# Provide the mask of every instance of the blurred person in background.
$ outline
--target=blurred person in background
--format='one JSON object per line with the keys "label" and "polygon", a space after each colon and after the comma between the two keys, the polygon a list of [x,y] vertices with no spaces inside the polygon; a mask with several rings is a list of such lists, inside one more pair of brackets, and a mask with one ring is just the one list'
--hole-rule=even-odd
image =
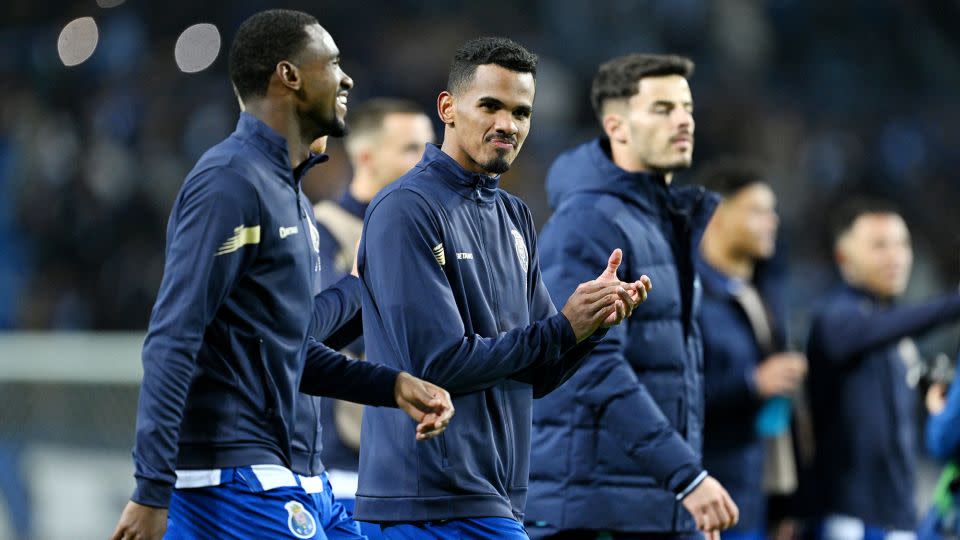
{"label": "blurred person in background", "polygon": [[700,188],[677,188],[670,185],[675,171],[691,166],[694,141],[693,101],[688,82],[694,68],[690,59],[674,56],[631,54],[604,62],[595,77],[590,97],[605,135],[562,154],[553,164],[546,182],[550,201],[556,212],[542,230],[541,245],[545,281],[555,302],[566,298],[580,282],[591,278],[594,263],[616,246],[627,246],[619,275],[627,281],[647,273],[657,288],[626,324],[613,328],[566,384],[535,405],[528,530],[533,538],[702,538],[701,530],[712,535],[737,523],[737,508],[723,487],[703,467],[700,456],[703,417],[702,342],[697,320],[701,287],[694,268],[694,255],[719,197]]}
{"label": "blurred person in background", "polygon": [[790,432],[791,398],[801,387],[808,367],[804,355],[787,351],[786,306],[784,302],[785,272],[771,260],[776,253],[778,224],[777,199],[758,164],[739,158],[726,158],[707,164],[699,177],[700,184],[723,197],[704,234],[697,269],[702,280],[704,294],[699,319],[704,341],[704,385],[706,405],[703,458],[705,466],[728,490],[740,509],[740,522],[720,535],[726,540],[761,540],[766,537],[768,526],[766,493],[774,487],[781,496],[795,492],[798,484],[797,469]]}
{"label": "blurred person in background", "polygon": [[925,438],[927,451],[935,458],[947,463],[934,492],[933,507],[918,528],[918,534],[921,540],[940,540],[948,538],[956,538],[960,533],[960,383],[955,380],[952,384],[942,381],[934,382],[926,393],[926,407],[929,414],[926,427]]}
{"label": "blurred person in background", "polygon": [[541,278],[536,235],[531,212],[521,200],[499,188],[500,175],[509,170],[529,132],[534,101],[537,57],[510,39],[489,36],[468,41],[457,49],[450,67],[447,89],[441,92],[436,105],[445,130],[441,146],[428,145],[420,164],[379,193],[367,211],[357,263],[364,286],[363,323],[366,354],[439,383],[453,392],[458,418],[442,438],[420,445],[396,435],[405,420],[380,407],[364,409],[357,511],[358,520],[379,522],[386,539],[528,538],[522,524],[527,489],[532,401],[560,386],[604,335],[604,328],[621,323],[646,296],[649,280],[621,283],[615,275],[623,253],[613,249],[592,262],[597,272],[606,259],[606,269],[585,279],[558,313]]}
{"label": "blurred person in background", "polygon": [[[388,98],[374,98],[352,109],[349,116],[349,132],[345,138],[345,146],[354,174],[346,192],[336,201],[322,201],[313,207],[318,224],[320,254],[321,282],[326,284],[336,283],[354,269],[356,250],[367,205],[380,190],[415,166],[423,154],[426,145],[434,140],[433,127],[429,118],[418,104],[407,100]],[[351,511],[357,486],[362,405],[346,401],[314,398],[321,417],[298,424],[298,437],[307,440],[317,429],[316,420],[322,428],[322,461],[334,493]],[[348,344],[344,350],[352,357],[363,358],[362,339]],[[324,530],[330,538],[338,537],[335,527]],[[378,530],[363,526],[364,535],[378,534]],[[312,150],[322,151],[318,142]],[[329,339],[329,336],[317,335],[317,339]]]}
{"label": "blurred person in background", "polygon": [[910,234],[904,219],[893,206],[883,201],[856,199],[839,209],[834,227],[835,259],[844,283],[825,297],[813,313],[807,353],[809,360],[809,390],[817,447],[814,461],[817,510],[822,518],[822,536],[827,540],[873,540],[892,534],[905,538],[914,538],[918,515],[914,504],[917,436],[915,423],[916,397],[907,380],[907,351],[916,347],[906,339],[960,318],[960,294],[953,293],[915,306],[897,305],[909,281],[913,258]]}
{"label": "blurred person in background", "polygon": [[143,349],[143,370],[134,454],[137,487],[119,521],[112,539],[209,538],[325,537],[319,527],[325,517],[293,470],[322,470],[314,440],[304,450],[295,446],[294,423],[305,411],[299,391],[380,406],[399,407],[417,421],[416,438],[421,441],[442,432],[453,411],[448,394],[440,388],[392,368],[350,360],[309,336],[310,327],[343,320],[358,285],[352,276],[329,294],[320,294],[318,237],[308,201],[300,189],[301,175],[327,157],[309,152],[310,143],[324,135],[340,136],[345,132],[346,96],[353,82],[340,67],[340,54],[330,35],[308,13],[271,9],[250,17],[239,27],[230,50],[230,76],[244,109],[233,134],[205,153],[184,182],[170,215],[164,275]]}

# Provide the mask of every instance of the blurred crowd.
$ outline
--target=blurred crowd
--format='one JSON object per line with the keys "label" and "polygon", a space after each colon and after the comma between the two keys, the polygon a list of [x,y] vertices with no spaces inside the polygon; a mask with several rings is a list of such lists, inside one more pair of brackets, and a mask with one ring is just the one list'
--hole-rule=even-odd
{"label": "blurred crowd", "polygon": [[[810,290],[823,288],[832,279],[829,243],[823,219],[833,205],[857,191],[895,198],[911,226],[917,251],[916,293],[943,290],[957,277],[960,219],[943,201],[958,200],[960,156],[948,146],[960,138],[960,104],[954,95],[960,80],[960,6],[956,2],[747,0],[714,3],[706,0],[607,1],[603,10],[581,0],[529,0],[492,5],[461,0],[442,3],[376,0],[363,5],[286,1],[280,5],[314,11],[344,52],[343,64],[356,83],[351,102],[377,95],[407,96],[431,110],[455,46],[468,37],[487,34],[509,35],[542,56],[533,126],[522,156],[505,178],[504,187],[528,200],[540,224],[550,215],[542,186],[547,166],[560,150],[598,133],[588,100],[589,82],[600,60],[630,51],[673,52],[690,56],[698,65],[691,82],[697,101],[697,142],[693,169],[680,180],[694,177],[698,163],[729,152],[762,160],[779,199],[790,256],[793,318],[802,322]],[[0,254],[0,329],[144,329],[162,273],[165,219],[181,181],[201,153],[232,130],[238,113],[226,75],[226,49],[209,69],[195,75],[180,72],[173,59],[173,44],[181,30],[200,21],[216,24],[227,44],[240,20],[269,3],[251,0],[203,2],[162,10],[145,2],[129,2],[107,9],[88,1],[14,0],[3,3],[0,47]],[[93,15],[101,31],[94,56],[79,66],[66,68],[56,55],[57,34],[68,21]],[[350,174],[340,146],[332,143],[333,161],[313,172],[306,191],[314,199],[337,196]]]}
{"label": "blurred crowd", "polygon": [[[600,134],[589,101],[590,82],[600,61],[629,52],[675,53],[691,57],[698,67],[690,81],[696,101],[696,145],[693,168],[678,175],[681,183],[694,181],[712,158],[734,154],[755,159],[780,203],[782,253],[789,259],[786,301],[789,335],[779,336],[778,350],[804,350],[812,303],[837,280],[829,223],[834,210],[853,196],[870,195],[894,201],[910,229],[916,259],[908,299],[929,298],[956,287],[960,262],[960,217],[951,204],[960,199],[960,155],[952,147],[960,138],[960,3],[955,1],[699,0],[523,0],[493,4],[466,1],[380,0],[322,5],[304,0],[174,3],[159,11],[155,3],[115,0],[7,0],[0,9],[0,218],[0,330],[144,330],[162,275],[166,220],[181,181],[202,153],[233,130],[239,110],[226,74],[226,44],[210,68],[192,75],[178,70],[173,47],[183,29],[198,22],[214,23],[227,45],[241,20],[265,7],[291,7],[315,13],[343,50],[343,66],[355,82],[350,105],[378,96],[406,97],[431,112],[444,83],[453,50],[468,37],[492,34],[511,36],[541,56],[533,125],[522,154],[504,178],[503,187],[527,200],[539,225],[551,217],[543,182],[549,165],[562,150]],[[930,452],[948,458],[946,439],[960,411],[960,386],[937,385],[928,394]],[[58,34],[70,20],[92,15],[100,30],[95,54],[78,66],[66,67],[57,55]],[[312,200],[338,199],[352,174],[341,142],[330,141],[331,162],[312,170],[304,188]],[[956,330],[947,329],[920,346],[923,353],[957,353]],[[896,412],[906,420],[918,417],[912,402]],[[0,448],[10,454],[1,462],[16,463],[18,448]],[[755,425],[734,417],[752,438]],[[837,403],[830,401],[819,415],[833,415]],[[827,433],[822,440],[839,440],[842,434]],[[83,429],[102,443],[100,431]],[[8,391],[14,402],[29,400]],[[873,405],[872,395],[856,402]],[[864,334],[850,331],[847,342]]]}

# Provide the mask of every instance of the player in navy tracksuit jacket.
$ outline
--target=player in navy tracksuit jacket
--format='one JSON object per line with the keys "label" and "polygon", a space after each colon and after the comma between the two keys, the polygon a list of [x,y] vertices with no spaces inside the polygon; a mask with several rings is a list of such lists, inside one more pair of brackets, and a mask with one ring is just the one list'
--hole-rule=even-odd
{"label": "player in navy tracksuit jacket", "polygon": [[836,234],[837,258],[845,283],[827,296],[813,313],[807,351],[810,363],[809,390],[816,440],[815,473],[817,509],[824,519],[823,539],[879,538],[892,531],[913,532],[918,522],[914,503],[916,459],[916,396],[908,383],[903,340],[960,317],[960,295],[954,293],[914,306],[896,306],[896,300],[906,288],[912,261],[909,233],[903,219],[887,204],[855,200],[839,213]]}
{"label": "player in navy tracksuit jacket", "polygon": [[[327,157],[308,153],[309,142],[321,135],[342,132],[346,109],[341,100],[353,83],[339,67],[335,44],[313,17],[299,12],[275,10],[254,15],[239,29],[231,54],[232,80],[249,113],[242,113],[235,132],[203,156],[183,184],[170,216],[164,275],[143,350],[144,377],[141,390],[134,455],[137,485],[113,538],[159,538],[167,527],[167,538],[263,538],[291,535],[307,539],[317,535],[316,510],[291,470],[291,440],[299,391],[383,406],[401,406],[417,418],[432,409],[418,428],[418,438],[443,429],[441,414],[453,410],[443,403],[442,390],[388,367],[354,362],[307,337],[313,319],[339,318],[341,313],[318,313],[316,309],[342,306],[342,288],[315,301],[314,295],[320,291],[317,238],[309,202],[299,187],[304,172]],[[264,74],[255,70],[263,55],[282,67]],[[300,68],[286,59],[295,57],[302,63]],[[312,97],[300,103],[298,94]]]}
{"label": "player in navy tracksuit jacket", "polygon": [[[381,522],[386,538],[527,538],[521,523],[527,487],[532,400],[553,390],[569,376],[600,336],[589,337],[601,324],[619,323],[645,295],[645,284],[620,284],[615,279],[615,263],[602,278],[575,291],[562,313],[558,313],[541,279],[534,224],[529,210],[519,199],[499,189],[499,175],[508,168],[528,132],[533,99],[535,57],[514,42],[500,38],[481,38],[467,43],[455,54],[448,89],[439,96],[439,114],[446,126],[443,147],[428,146],[421,163],[374,198],[367,213],[358,261],[364,288],[364,338],[368,356],[446,387],[454,396],[458,418],[442,436],[419,446],[400,436],[404,419],[384,409],[366,409],[363,419],[360,474],[356,511],[359,520]],[[616,301],[627,309],[612,317]]]}

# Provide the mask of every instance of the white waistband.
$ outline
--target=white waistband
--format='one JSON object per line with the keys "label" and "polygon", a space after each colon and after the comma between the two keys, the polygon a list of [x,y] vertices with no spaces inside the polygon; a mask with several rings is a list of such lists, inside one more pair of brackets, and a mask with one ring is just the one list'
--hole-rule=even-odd
{"label": "white waistband", "polygon": [[177,479],[174,487],[177,489],[184,489],[214,486],[221,484],[221,469],[210,469],[206,470],[176,470]]}
{"label": "white waistband", "polygon": [[[294,473],[282,465],[265,464],[249,466],[251,470],[265,491],[280,487],[288,487],[301,485]],[[177,478],[174,488],[184,489],[216,486],[222,484],[222,469],[204,469],[202,470],[176,470]],[[320,487],[318,493],[323,491],[322,479],[319,483]],[[310,494],[315,491],[306,491]]]}

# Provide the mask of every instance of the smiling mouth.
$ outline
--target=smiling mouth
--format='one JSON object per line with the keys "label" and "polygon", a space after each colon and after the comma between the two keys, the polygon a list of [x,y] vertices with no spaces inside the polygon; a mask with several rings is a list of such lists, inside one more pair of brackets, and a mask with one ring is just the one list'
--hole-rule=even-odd
{"label": "smiling mouth", "polygon": [[342,94],[337,97],[336,102],[339,105],[345,108],[347,107],[348,99],[347,95],[343,94]]}

